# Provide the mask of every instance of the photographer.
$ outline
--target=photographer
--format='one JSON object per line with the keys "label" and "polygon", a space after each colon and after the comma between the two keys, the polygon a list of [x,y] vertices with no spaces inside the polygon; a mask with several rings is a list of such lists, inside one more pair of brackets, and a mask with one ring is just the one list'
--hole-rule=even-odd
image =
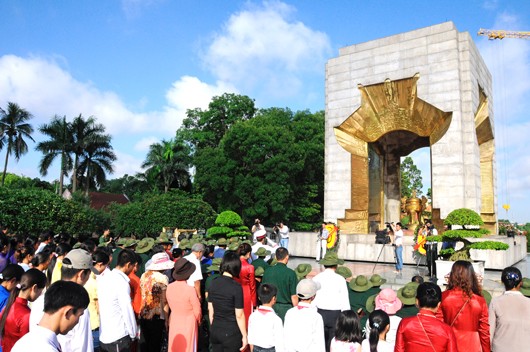
{"label": "photographer", "polygon": [[395,273],[400,274],[402,273],[403,263],[403,235],[402,224],[399,222],[394,225],[394,223],[391,223],[392,232],[391,237],[392,241],[392,245],[395,246],[396,269]]}

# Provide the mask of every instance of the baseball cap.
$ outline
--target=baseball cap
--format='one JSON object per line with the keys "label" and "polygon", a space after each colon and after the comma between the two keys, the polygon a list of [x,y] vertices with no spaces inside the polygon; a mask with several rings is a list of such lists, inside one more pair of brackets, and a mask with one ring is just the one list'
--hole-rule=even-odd
{"label": "baseball cap", "polygon": [[310,279],[302,279],[298,284],[296,288],[296,292],[299,298],[304,299],[308,299],[314,296],[315,296],[316,293],[321,287],[319,283],[314,281]]}
{"label": "baseball cap", "polygon": [[63,261],[62,266],[67,268],[80,269],[82,270],[86,269],[90,269],[94,274],[99,275],[99,273],[93,266],[93,261],[92,257],[86,250],[82,249],[73,249],[66,255]]}

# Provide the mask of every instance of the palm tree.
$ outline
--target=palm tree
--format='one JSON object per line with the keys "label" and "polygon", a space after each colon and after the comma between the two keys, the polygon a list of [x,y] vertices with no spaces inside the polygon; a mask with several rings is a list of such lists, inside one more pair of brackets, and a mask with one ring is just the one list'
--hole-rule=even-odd
{"label": "palm tree", "polygon": [[114,169],[112,163],[117,159],[115,154],[114,154],[110,135],[102,135],[97,140],[87,146],[84,152],[81,156],[77,171],[78,173],[78,177],[83,177],[86,193],[88,196],[89,188],[91,183],[97,186],[101,186],[106,180],[106,172],[113,173]]}
{"label": "palm tree", "polygon": [[0,150],[7,144],[7,148],[5,162],[2,178],[2,187],[4,184],[5,178],[7,171],[8,160],[10,154],[14,154],[17,161],[20,159],[21,155],[27,153],[28,147],[24,138],[30,138],[34,143],[34,139],[31,136],[33,129],[31,125],[26,122],[33,117],[27,110],[19,107],[16,103],[8,102],[7,112],[0,108]]}
{"label": "palm tree", "polygon": [[109,136],[104,134],[106,128],[101,124],[97,124],[95,118],[91,116],[85,120],[80,113],[71,123],[73,139],[72,152],[74,155],[74,161],[72,171],[72,191],[76,193],[78,180],[77,179],[79,174],[78,170],[81,159],[85,152],[92,146],[100,145],[106,143]]}
{"label": "palm tree", "polygon": [[167,192],[172,185],[176,183],[178,188],[182,188],[186,186],[190,178],[189,172],[190,158],[189,148],[183,142],[173,139],[168,141],[164,140],[160,143],[156,143],[151,145],[145,161],[142,165],[142,168],[147,168],[145,175],[154,174],[162,181],[164,188],[164,192]]}
{"label": "palm tree", "polygon": [[50,123],[42,125],[39,129],[41,133],[49,137],[49,140],[37,144],[36,149],[44,154],[39,165],[41,175],[46,177],[48,169],[56,157],[60,157],[61,161],[60,169],[59,194],[62,194],[64,185],[64,176],[68,176],[69,171],[71,171],[73,167],[73,161],[71,152],[73,143],[74,142],[71,130],[71,124],[66,121],[66,117],[60,118],[56,114]]}

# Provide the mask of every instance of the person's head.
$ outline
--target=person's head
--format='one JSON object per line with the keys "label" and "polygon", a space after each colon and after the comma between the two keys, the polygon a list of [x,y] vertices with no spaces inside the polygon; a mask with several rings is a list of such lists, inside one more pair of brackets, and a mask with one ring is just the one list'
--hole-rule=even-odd
{"label": "person's head", "polygon": [[24,246],[18,250],[18,259],[17,259],[19,263],[25,263],[29,264],[32,260],[35,254],[35,251],[33,247],[29,246]]}
{"label": "person's head", "polygon": [[481,296],[481,288],[479,284],[472,265],[471,262],[460,260],[454,263],[451,270],[448,281],[447,289],[460,288],[467,296],[471,297],[473,293]]}
{"label": "person's head", "polygon": [[197,259],[201,259],[202,256],[205,251],[205,247],[204,244],[200,243],[194,243],[191,248],[191,252],[194,253],[197,258]]}
{"label": "person's head", "polygon": [[280,247],[276,249],[275,256],[277,261],[283,263],[287,263],[289,259],[289,251],[286,249],[288,248]]}
{"label": "person's head", "polygon": [[183,252],[181,248],[174,248],[172,251],[173,258],[176,260],[177,259],[183,257]]}
{"label": "person's head", "polygon": [[31,262],[32,266],[32,267],[37,268],[40,270],[45,270],[47,269],[49,265],[51,260],[50,257],[50,253],[42,251],[41,251],[34,256]]}
{"label": "person's head", "polygon": [[402,224],[399,222],[397,223],[396,224],[396,230],[400,230],[402,228]]}
{"label": "person's head", "polygon": [[339,341],[362,343],[361,329],[359,316],[352,310],[345,310],[347,311],[342,311],[337,319],[335,327],[335,339]]}
{"label": "person's head", "polygon": [[93,261],[92,257],[88,251],[81,249],[73,249],[67,254],[63,260],[61,271],[61,278],[62,280],[75,282],[81,285],[83,285],[88,281],[91,271],[98,275],[99,273],[93,266]]}
{"label": "person's head", "polygon": [[425,308],[433,310],[437,310],[440,304],[441,300],[441,290],[439,286],[431,282],[424,282],[418,286],[417,291],[416,298],[417,306],[420,308]]}
{"label": "person's head", "polygon": [[370,352],[377,352],[377,345],[379,341],[381,334],[385,334],[389,331],[390,325],[390,320],[388,314],[382,310],[375,310],[371,312],[368,318],[370,329],[369,341],[370,345]]}
{"label": "person's head", "polygon": [[10,241],[8,239],[4,234],[0,234],[0,253],[7,253],[7,252],[9,248]]}
{"label": "person's head", "polygon": [[124,249],[119,253],[117,261],[116,268],[117,269],[121,271],[125,274],[128,275],[133,271],[134,267],[137,262],[137,256],[135,252],[129,249]]}
{"label": "person's head", "polygon": [[318,290],[321,288],[320,283],[316,282],[311,279],[302,279],[297,285],[296,289],[296,293],[298,297],[301,301],[312,301],[314,298]]}
{"label": "person's head", "polygon": [[93,257],[93,265],[96,270],[101,274],[107,267],[110,261],[110,257],[109,256],[105,251],[99,249],[97,250],[96,250],[92,257]]}
{"label": "person's head", "polygon": [[240,256],[236,252],[230,251],[226,251],[222,259],[220,266],[220,273],[222,274],[227,273],[234,277],[239,277],[241,269],[241,263]]}
{"label": "person's head", "polygon": [[424,282],[424,281],[423,277],[419,275],[416,275],[412,277],[411,282],[415,282],[420,284]]}
{"label": "person's head", "polygon": [[519,269],[515,267],[507,267],[502,271],[501,276],[501,280],[505,287],[505,290],[508,291],[515,289],[519,289],[522,283],[522,279],[523,279],[522,275]]}
{"label": "person's head", "polygon": [[172,276],[175,281],[185,281],[189,279],[189,278],[195,270],[195,265],[187,260],[186,258],[180,258],[175,261],[175,262],[173,267]]}
{"label": "person's head", "polygon": [[41,234],[39,237],[39,242],[49,244],[47,243],[51,243],[54,236],[54,234],[50,231],[46,231],[42,233]]}
{"label": "person's head", "polygon": [[82,243],[81,244],[79,248],[83,249],[90,253],[94,253],[97,247],[96,243],[92,240],[91,239],[87,239]]}
{"label": "person's head", "polygon": [[12,291],[20,281],[22,276],[24,273],[24,269],[17,264],[8,264],[0,274],[0,283],[7,291]]}
{"label": "person's head", "polygon": [[77,283],[69,281],[59,280],[51,285],[47,290],[44,297],[44,316],[39,325],[47,325],[54,328],[55,334],[66,334],[77,324],[80,317],[88,306],[89,302],[89,297],[85,288]]}
{"label": "person's head", "polygon": [[250,257],[250,255],[252,251],[252,247],[247,243],[241,243],[238,248],[237,253],[241,256],[246,258]]}
{"label": "person's head", "polygon": [[276,286],[271,284],[261,284],[258,290],[258,297],[262,304],[267,305],[273,306],[276,302],[277,290]]}

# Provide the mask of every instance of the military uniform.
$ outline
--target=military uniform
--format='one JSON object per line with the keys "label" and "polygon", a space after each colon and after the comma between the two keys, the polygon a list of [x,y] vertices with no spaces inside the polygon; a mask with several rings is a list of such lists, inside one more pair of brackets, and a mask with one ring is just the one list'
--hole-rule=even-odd
{"label": "military uniform", "polygon": [[296,295],[296,287],[298,283],[297,277],[294,271],[286,266],[286,264],[278,263],[277,264],[267,269],[263,276],[262,283],[272,284],[276,286],[278,290],[277,297],[277,301],[274,307],[275,313],[283,320],[288,309],[293,308],[291,296]]}

